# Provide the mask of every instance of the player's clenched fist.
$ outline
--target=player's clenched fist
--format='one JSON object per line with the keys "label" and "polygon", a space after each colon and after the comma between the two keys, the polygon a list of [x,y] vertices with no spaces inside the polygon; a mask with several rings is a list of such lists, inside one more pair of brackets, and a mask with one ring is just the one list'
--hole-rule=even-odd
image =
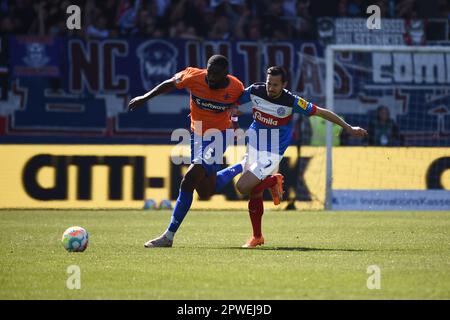
{"label": "player's clenched fist", "polygon": [[359,137],[363,137],[367,136],[367,131],[365,129],[358,127],[351,127],[348,131],[349,134],[353,136]]}
{"label": "player's clenched fist", "polygon": [[130,101],[128,105],[128,109],[129,111],[133,111],[144,104],[146,101],[146,99],[142,96],[137,96]]}

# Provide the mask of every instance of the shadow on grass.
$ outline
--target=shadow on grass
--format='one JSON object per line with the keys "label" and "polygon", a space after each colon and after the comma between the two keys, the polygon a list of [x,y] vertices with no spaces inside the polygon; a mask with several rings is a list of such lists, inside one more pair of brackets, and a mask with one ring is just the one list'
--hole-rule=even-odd
{"label": "shadow on grass", "polygon": [[372,251],[374,250],[360,249],[356,249],[334,248],[322,248],[300,247],[271,247],[262,246],[254,248],[251,249],[239,247],[230,247],[210,248],[213,249],[228,249],[249,250],[270,251],[300,251],[304,252],[311,251],[329,251],[350,252],[361,252]]}

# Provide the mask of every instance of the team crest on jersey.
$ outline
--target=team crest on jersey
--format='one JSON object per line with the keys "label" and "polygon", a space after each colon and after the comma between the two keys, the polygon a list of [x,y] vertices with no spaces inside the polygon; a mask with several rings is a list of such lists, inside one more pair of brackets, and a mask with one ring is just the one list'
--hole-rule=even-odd
{"label": "team crest on jersey", "polygon": [[165,80],[173,76],[177,69],[177,58],[178,52],[175,46],[168,42],[160,40],[151,40],[145,42],[138,47],[137,51],[137,55],[140,61],[140,67],[141,79],[146,90],[149,90]]}
{"label": "team crest on jersey", "polygon": [[298,106],[299,106],[303,109],[306,110],[307,108],[307,101],[301,98],[299,98],[298,103],[297,102]]}
{"label": "team crest on jersey", "polygon": [[286,110],[282,107],[279,107],[277,110],[278,117],[279,116],[284,116],[286,114]]}

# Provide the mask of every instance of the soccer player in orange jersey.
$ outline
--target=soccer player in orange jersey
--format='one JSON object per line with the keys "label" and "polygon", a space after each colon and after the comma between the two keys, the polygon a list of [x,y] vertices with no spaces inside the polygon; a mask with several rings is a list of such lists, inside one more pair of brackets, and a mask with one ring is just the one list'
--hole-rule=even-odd
{"label": "soccer player in orange jersey", "polygon": [[[191,164],[181,182],[179,195],[167,230],[159,237],[145,243],[145,247],[149,248],[156,247],[172,247],[173,239],[175,234],[191,206],[193,197],[193,190],[197,191],[200,197],[209,198],[215,191],[219,190],[243,170],[241,163],[217,172],[221,165],[214,160],[223,157],[216,157],[211,162],[211,154],[223,154],[226,148],[225,130],[231,128],[230,112],[245,89],[242,82],[235,77],[228,74],[228,62],[225,56],[219,55],[213,55],[208,61],[206,69],[201,69],[189,67],[163,82],[144,95],[133,98],[129,103],[129,110],[132,111],[154,97],[175,89],[186,89],[190,91],[191,143]],[[224,142],[221,147],[211,147],[210,139],[202,139],[209,129],[217,129]],[[201,123],[201,129],[197,125]]]}

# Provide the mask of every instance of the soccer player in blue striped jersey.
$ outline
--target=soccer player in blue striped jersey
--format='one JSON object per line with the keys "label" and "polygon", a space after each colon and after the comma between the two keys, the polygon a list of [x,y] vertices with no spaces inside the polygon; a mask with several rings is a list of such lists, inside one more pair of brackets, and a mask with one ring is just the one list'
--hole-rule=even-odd
{"label": "soccer player in blue striped jersey", "polygon": [[281,202],[283,191],[282,186],[284,177],[278,173],[274,174],[277,170],[284,153],[291,141],[293,124],[293,113],[299,113],[304,116],[319,116],[340,126],[351,136],[363,137],[367,135],[366,129],[351,126],[335,113],[329,110],[321,108],[286,90],[287,80],[286,72],[280,65],[268,68],[266,83],[256,83],[247,87],[239,100],[240,104],[252,103],[254,120],[246,134],[248,138],[244,172],[237,182],[237,188],[243,194],[249,195],[249,202],[248,207],[254,235],[242,247],[251,248],[264,244],[264,240],[261,229],[262,217],[264,210],[262,196],[264,190],[269,189],[276,205]]}

